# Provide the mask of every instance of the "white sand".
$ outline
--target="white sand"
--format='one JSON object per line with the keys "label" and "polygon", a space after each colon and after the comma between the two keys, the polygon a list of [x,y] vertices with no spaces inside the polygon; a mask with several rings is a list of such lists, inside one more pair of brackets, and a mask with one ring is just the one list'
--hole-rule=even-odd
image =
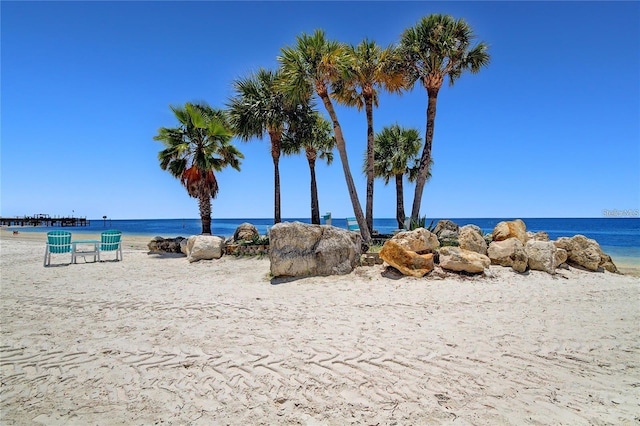
{"label": "white sand", "polygon": [[[182,257],[147,255],[142,243],[125,240],[124,260],[43,267],[44,240],[9,236],[3,232],[0,248],[1,283],[0,404],[1,424],[191,424],[272,425],[277,424],[380,425],[454,424],[458,425],[539,424],[637,424],[640,418],[640,278],[571,270],[554,277],[535,271],[524,277],[504,268],[491,267],[492,277],[458,277],[420,279],[387,275],[381,266],[359,268],[349,276],[270,281],[268,259],[231,258],[190,264]],[[69,262],[70,256],[54,255],[54,263]]]}

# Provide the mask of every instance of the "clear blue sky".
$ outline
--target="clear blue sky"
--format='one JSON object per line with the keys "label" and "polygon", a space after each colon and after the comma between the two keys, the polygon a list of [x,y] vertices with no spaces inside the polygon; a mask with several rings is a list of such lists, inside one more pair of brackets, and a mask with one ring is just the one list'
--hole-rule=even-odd
{"label": "clear blue sky", "polygon": [[[294,44],[296,36],[322,28],[330,39],[356,44],[366,37],[384,46],[398,41],[401,33],[430,13],[444,13],[467,20],[479,38],[490,45],[491,64],[478,75],[463,75],[452,88],[444,87],[439,96],[433,151],[433,177],[425,189],[421,213],[430,217],[600,217],[603,210],[640,208],[640,2],[21,2],[1,1],[1,216],[42,213],[119,219],[199,217],[197,203],[172,176],[159,168],[157,154],[162,145],[152,139],[159,127],[177,124],[168,105],[201,100],[222,108],[232,94],[232,81],[260,67],[275,68],[280,48]],[[268,218],[273,216],[273,168],[267,139],[236,143],[245,156],[240,173],[230,169],[219,174],[220,194],[213,202],[213,218]],[[424,89],[418,85],[411,93],[382,96],[373,120],[376,131],[394,123],[417,128],[424,134],[427,96]],[[284,217],[310,217],[308,166],[303,156],[281,159],[282,213]],[[335,218],[353,215],[337,154],[333,166],[317,165],[321,214],[330,210]],[[366,139],[365,113],[339,107],[338,115],[344,130],[353,174],[364,209],[365,179],[361,171]],[[395,187],[376,180],[374,213],[377,218],[395,217]],[[405,207],[409,214],[414,187],[406,185]]]}

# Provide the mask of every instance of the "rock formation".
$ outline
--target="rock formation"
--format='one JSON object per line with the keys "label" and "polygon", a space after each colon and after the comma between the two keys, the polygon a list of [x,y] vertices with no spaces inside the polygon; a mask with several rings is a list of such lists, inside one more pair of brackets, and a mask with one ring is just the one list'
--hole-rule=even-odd
{"label": "rock formation", "polygon": [[411,251],[421,254],[432,252],[439,247],[439,242],[437,236],[424,228],[418,228],[412,231],[406,231],[400,232],[392,237],[391,239],[404,248]]}
{"label": "rock formation", "polygon": [[528,240],[525,246],[525,251],[528,258],[528,265],[531,270],[537,270],[546,272],[550,274],[555,274],[556,265],[556,253],[557,249],[553,242],[538,240]]}
{"label": "rock formation", "polygon": [[362,238],[360,234],[335,227],[323,225],[312,225],[295,222],[293,223],[280,223],[273,226],[269,234],[270,242],[269,259],[270,257],[271,274],[275,277],[288,276],[292,277],[311,276],[341,275],[350,273],[359,263],[361,254]]}
{"label": "rock formation", "polygon": [[444,247],[439,250],[439,263],[441,268],[444,269],[458,272],[481,273],[490,266],[491,262],[487,256],[457,247]]}
{"label": "rock formation", "polygon": [[528,257],[525,251],[524,246],[519,239],[514,237],[501,241],[494,241],[489,244],[488,251],[488,256],[492,264],[508,267],[512,267],[516,271],[521,273],[526,271],[528,266]]}
{"label": "rock formation", "polygon": [[186,240],[186,239],[182,237],[170,238],[165,238],[158,236],[156,236],[148,243],[147,247],[151,253],[182,253],[181,246],[182,242]]}
{"label": "rock formation", "polygon": [[521,219],[517,219],[513,221],[504,221],[497,224],[493,231],[493,241],[503,241],[514,237],[518,239],[524,245],[527,240],[526,225]]}
{"label": "rock formation", "polygon": [[404,246],[392,239],[385,243],[380,253],[380,258],[399,271],[403,274],[417,277],[421,277],[434,269],[433,253],[430,253],[421,255],[411,250],[406,249]]}
{"label": "rock formation", "polygon": [[188,262],[195,262],[201,260],[207,260],[218,259],[222,257],[224,249],[224,239],[220,237],[208,235],[195,235],[188,238],[186,246],[187,256]]}
{"label": "rock formation", "polygon": [[463,249],[486,255],[488,247],[481,230],[477,225],[465,225],[459,229],[458,237],[459,247]]}
{"label": "rock formation", "polygon": [[256,227],[250,223],[245,222],[237,227],[234,233],[233,239],[235,242],[242,241],[252,241],[259,238],[259,233]]}

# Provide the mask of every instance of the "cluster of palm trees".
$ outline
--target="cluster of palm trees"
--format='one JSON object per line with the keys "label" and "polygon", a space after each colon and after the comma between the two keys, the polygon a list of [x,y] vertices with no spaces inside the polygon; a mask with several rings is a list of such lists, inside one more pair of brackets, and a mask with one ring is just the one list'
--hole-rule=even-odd
{"label": "cluster of palm trees", "polygon": [[[402,204],[402,180],[405,175],[416,182],[411,218],[414,223],[418,221],[424,186],[430,175],[432,146],[438,93],[447,76],[451,85],[466,71],[476,73],[490,61],[486,43],[471,44],[475,38],[469,25],[462,19],[455,19],[448,15],[433,14],[423,18],[414,26],[404,31],[399,44],[383,48],[367,38],[357,45],[350,45],[327,39],[323,31],[298,35],[295,45],[282,48],[278,60],[280,67],[274,71],[262,69],[233,83],[234,93],[225,110],[215,110],[203,104],[186,104],[184,108],[171,107],[180,123],[178,128],[161,128],[155,138],[166,145],[159,155],[161,167],[180,179],[191,195],[199,200],[204,233],[210,233],[211,198],[215,197],[218,189],[214,173],[229,165],[237,169],[242,155],[229,142],[234,135],[245,141],[269,136],[274,167],[274,223],[281,222],[279,164],[280,155],[305,152],[310,168],[312,202],[312,223],[320,223],[315,173],[315,160],[320,157],[331,163],[333,147],[337,148],[354,213],[365,242],[370,241],[373,224],[374,177],[395,178],[398,197],[397,219],[400,227],[404,221],[404,208]],[[411,90],[418,80],[427,91],[428,101],[425,137],[421,157],[416,156],[423,144],[416,129],[404,129],[397,125],[386,128],[376,136],[374,132],[373,113],[379,102],[379,92],[383,90],[394,93]],[[365,213],[361,207],[348,159],[345,140],[333,102],[364,109],[367,122],[367,142],[364,169],[367,179]],[[316,100],[321,101],[330,119],[326,121],[316,109]]]}

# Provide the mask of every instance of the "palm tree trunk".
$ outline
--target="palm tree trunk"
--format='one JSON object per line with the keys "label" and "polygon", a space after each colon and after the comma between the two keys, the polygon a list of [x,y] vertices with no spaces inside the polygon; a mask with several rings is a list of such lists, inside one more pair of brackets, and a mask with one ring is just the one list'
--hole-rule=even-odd
{"label": "palm tree trunk", "polygon": [[424,188],[429,170],[429,165],[431,161],[432,142],[433,140],[437,99],[439,87],[434,89],[427,89],[428,95],[427,121],[426,128],[425,143],[422,154],[418,171],[412,208],[411,218],[412,222],[418,222],[422,197]]}
{"label": "palm tree trunk", "polygon": [[404,174],[395,174],[396,185],[397,207],[396,213],[396,217],[398,224],[398,229],[404,229],[405,214],[403,196],[404,198],[403,191],[403,182]]}
{"label": "palm tree trunk", "polygon": [[198,199],[202,226],[202,235],[211,235],[211,197],[207,194],[203,190]]}
{"label": "palm tree trunk", "polygon": [[322,93],[317,90],[333,123],[337,149],[339,153],[348,190],[356,219],[358,223],[363,240],[368,245],[371,241],[371,236],[358,197],[356,188],[349,167],[345,141],[341,129],[335,110],[331,101],[326,92]]}
{"label": "palm tree trunk", "polygon": [[373,100],[371,96],[367,96],[365,99],[365,106],[367,122],[367,162],[366,173],[367,177],[366,190],[366,221],[370,234],[373,230],[373,206],[374,184],[374,139],[373,116]]}
{"label": "palm tree trunk", "polygon": [[315,169],[315,159],[308,159],[309,166],[311,178],[311,186],[310,190],[311,196],[311,224],[320,224],[319,204],[318,199],[317,187]]}
{"label": "palm tree trunk", "polygon": [[274,224],[281,223],[281,201],[279,167],[279,161],[281,150],[281,141],[280,139],[281,135],[274,131],[270,131],[271,147],[271,151],[274,167]]}

